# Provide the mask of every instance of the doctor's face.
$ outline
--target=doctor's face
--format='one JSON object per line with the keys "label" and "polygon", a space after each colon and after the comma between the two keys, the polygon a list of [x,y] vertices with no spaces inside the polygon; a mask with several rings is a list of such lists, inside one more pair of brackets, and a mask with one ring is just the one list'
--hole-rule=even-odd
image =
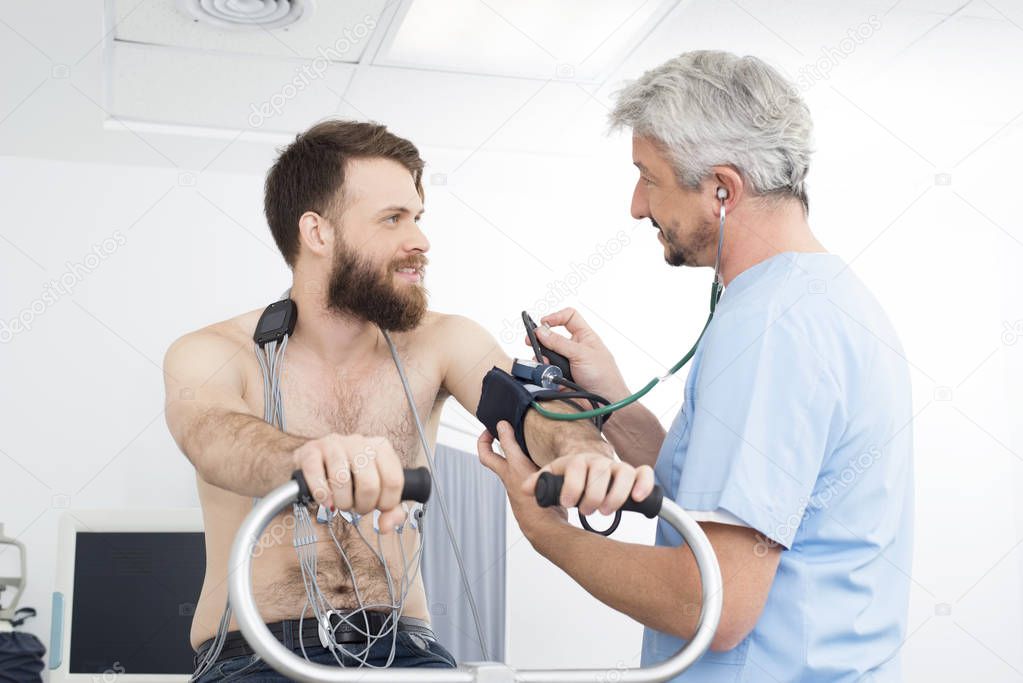
{"label": "doctor's face", "polygon": [[633,136],[633,162],[640,174],[632,197],[631,214],[636,219],[648,218],[658,231],[657,238],[663,246],[665,261],[674,266],[697,266],[712,265],[716,246],[716,227],[700,213],[699,191],[679,185],[671,164],[657,143],[646,137]]}

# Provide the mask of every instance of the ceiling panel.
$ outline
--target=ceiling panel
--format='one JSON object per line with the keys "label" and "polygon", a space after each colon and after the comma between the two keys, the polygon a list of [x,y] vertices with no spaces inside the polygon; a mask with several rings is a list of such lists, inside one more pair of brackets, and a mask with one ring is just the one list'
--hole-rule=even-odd
{"label": "ceiling panel", "polygon": [[374,60],[374,64],[480,74],[590,82],[600,82],[679,0],[470,0],[446,0],[441,13],[436,2],[429,0],[407,0]]}
{"label": "ceiling panel", "polygon": [[325,59],[333,61],[357,62],[361,57],[386,5],[386,0],[321,0],[309,16],[292,25],[278,29],[224,30],[196,21],[179,10],[175,0],[112,0],[115,40],[201,50],[307,59]]}
{"label": "ceiling panel", "polygon": [[473,149],[483,145],[534,96],[543,83],[526,80],[434,72],[418,72],[413,70],[369,66],[362,68],[350,84],[343,113],[360,118],[370,118],[384,123],[421,144]]}
{"label": "ceiling panel", "polygon": [[111,113],[121,118],[194,127],[206,127],[265,132],[297,131],[336,112],[356,66],[332,62],[316,79],[296,73],[296,60],[250,56],[243,60],[233,55],[171,49],[156,46],[119,43],[114,45],[108,89]]}

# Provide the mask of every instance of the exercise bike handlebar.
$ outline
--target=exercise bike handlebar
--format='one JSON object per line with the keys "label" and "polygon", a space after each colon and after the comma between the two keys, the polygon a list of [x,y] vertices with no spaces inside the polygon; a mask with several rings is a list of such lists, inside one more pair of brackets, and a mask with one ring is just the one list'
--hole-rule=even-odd
{"label": "exercise bike handlebar", "polygon": [[[309,490],[299,472],[292,480],[269,493],[256,504],[241,524],[232,547],[228,580],[230,598],[238,625],[248,643],[264,661],[281,673],[293,679],[310,683],[345,683],[357,681],[368,683],[477,683],[484,680],[488,683],[595,683],[606,678],[607,669],[546,669],[514,670],[501,663],[463,663],[456,669],[342,668],[309,662],[283,646],[268,630],[259,613],[253,593],[251,565],[253,551],[258,545],[264,530],[275,517],[294,503],[310,500]],[[655,492],[643,502],[630,501],[622,509],[634,509],[650,517],[657,516],[677,530],[694,554],[703,587],[702,607],[696,633],[676,654],[664,661],[650,666],[616,671],[617,678],[624,683],[656,683],[668,680],[682,673],[709,648],[720,619],[722,606],[722,581],[718,564],[709,540],[695,520],[655,487]],[[426,503],[430,493],[430,474],[425,467],[405,471],[406,482],[402,498]],[[539,479],[536,494],[539,503],[557,504],[562,478],[546,473]]]}
{"label": "exercise bike handlebar", "polygon": [[[432,481],[429,471],[425,466],[403,470],[404,478],[401,496],[402,501],[410,500],[421,503],[426,503],[430,497],[432,489]],[[314,499],[303,474],[299,469],[292,473],[292,481],[298,485],[297,501],[301,503],[312,503]]]}
{"label": "exercise bike handlebar", "polygon": [[[550,507],[559,504],[560,495],[564,480],[563,476],[544,471],[539,477],[534,493],[537,503],[542,507]],[[621,511],[636,512],[642,514],[648,518],[657,517],[661,511],[663,498],[663,491],[659,485],[655,485],[650,494],[643,501],[635,501],[630,497],[621,507]]]}

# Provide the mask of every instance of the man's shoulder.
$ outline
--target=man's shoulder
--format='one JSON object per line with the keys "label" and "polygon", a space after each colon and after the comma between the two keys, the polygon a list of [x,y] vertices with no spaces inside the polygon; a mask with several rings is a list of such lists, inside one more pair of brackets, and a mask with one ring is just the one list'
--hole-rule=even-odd
{"label": "man's shoulder", "polygon": [[888,337],[891,326],[877,298],[840,257],[824,252],[792,255],[779,255],[751,285],[746,287],[724,307],[721,325],[734,334],[745,329],[749,334],[758,336],[768,329],[777,336],[789,336],[791,344],[818,345],[824,339],[834,336],[844,339],[858,339],[863,336]]}
{"label": "man's shoulder", "polygon": [[473,338],[489,334],[479,323],[466,316],[430,310],[427,311],[419,325],[411,333],[415,339],[428,342],[445,342],[455,343],[468,337]]}
{"label": "man's shoulder", "polygon": [[447,381],[448,373],[452,373],[455,379],[462,379],[473,376],[472,368],[481,369],[478,379],[482,380],[483,374],[495,365],[510,365],[502,348],[493,335],[480,323],[466,316],[429,311],[416,329],[405,334],[415,335],[406,338],[407,342],[421,349],[428,349],[427,353],[438,362]]}
{"label": "man's shoulder", "polygon": [[225,320],[213,323],[181,335],[169,346],[165,358],[165,366],[170,362],[180,362],[181,358],[199,356],[208,357],[226,363],[236,356],[240,350],[251,347],[253,331],[263,310],[256,309]]}

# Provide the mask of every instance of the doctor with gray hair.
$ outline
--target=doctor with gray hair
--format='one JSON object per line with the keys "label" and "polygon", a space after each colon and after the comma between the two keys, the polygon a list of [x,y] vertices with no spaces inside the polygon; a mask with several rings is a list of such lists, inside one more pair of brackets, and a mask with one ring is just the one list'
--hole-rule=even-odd
{"label": "doctor with gray hair", "polygon": [[[695,350],[684,390],[683,405],[666,433],[656,416],[636,401],[611,415],[604,432],[622,460],[636,467],[653,466],[658,485],[702,525],[719,558],[724,586],[722,618],[712,648],[683,676],[686,682],[901,680],[899,650],[906,633],[912,547],[913,481],[910,377],[900,341],[877,300],[839,256],[827,252],[810,229],[807,178],[812,147],[811,113],[792,84],[761,59],[716,51],[693,51],[653,68],[618,93],[610,124],[632,130],[632,160],[639,173],[630,204],[633,218],[649,220],[671,266],[714,267],[724,291]],[[645,667],[669,657],[696,632],[702,587],[693,557],[672,529],[660,524],[655,547],[622,543],[570,526],[562,516],[531,501],[538,474],[511,439],[504,439],[505,460],[481,442],[480,457],[505,480],[519,524],[535,548],[603,602],[645,624],[642,660]],[[614,402],[631,395],[611,352],[577,311],[565,308],[542,321],[564,331],[539,329],[541,343],[570,360],[575,383]],[[541,469],[565,475],[561,502],[588,514],[596,510],[608,485],[607,465],[566,455]],[[675,314],[673,293],[649,292],[651,308],[666,319]]]}

